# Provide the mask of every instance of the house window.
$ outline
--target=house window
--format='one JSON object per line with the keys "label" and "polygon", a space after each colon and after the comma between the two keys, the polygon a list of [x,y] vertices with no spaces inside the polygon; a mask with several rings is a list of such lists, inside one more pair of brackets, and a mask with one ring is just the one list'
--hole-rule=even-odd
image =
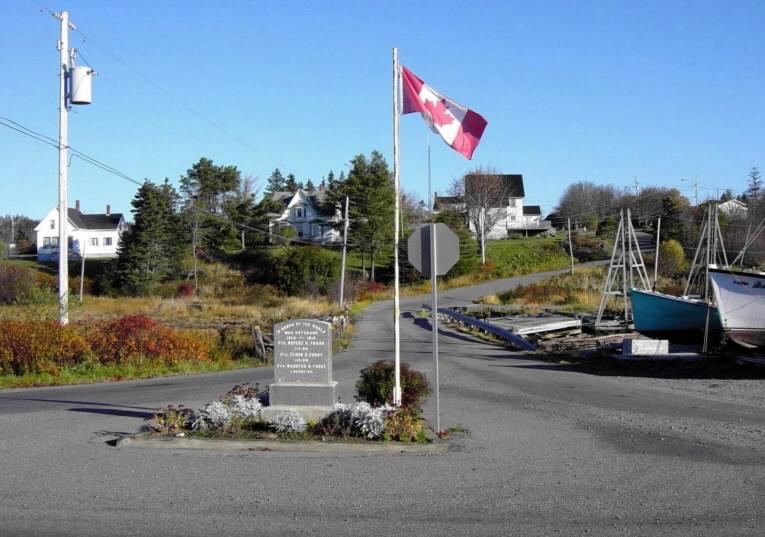
{"label": "house window", "polygon": [[90,246],[97,246],[99,245],[99,241],[97,237],[95,237],[90,239]]}
{"label": "house window", "polygon": [[52,219],[50,221],[50,229],[55,229],[55,221],[56,220]]}
{"label": "house window", "polygon": [[516,217],[515,215],[511,215],[510,218],[511,221],[516,221]]}
{"label": "house window", "polygon": [[110,237],[105,237],[104,240],[103,245],[106,246],[111,246],[112,244],[112,238]]}
{"label": "house window", "polygon": [[296,207],[295,210],[295,214],[296,218],[304,218],[305,216],[305,208],[303,207]]}
{"label": "house window", "polygon": [[513,198],[510,198],[509,203],[511,208],[516,208],[516,202],[517,200]]}
{"label": "house window", "polygon": [[46,248],[54,248],[58,247],[58,237],[44,237],[43,240],[43,247]]}

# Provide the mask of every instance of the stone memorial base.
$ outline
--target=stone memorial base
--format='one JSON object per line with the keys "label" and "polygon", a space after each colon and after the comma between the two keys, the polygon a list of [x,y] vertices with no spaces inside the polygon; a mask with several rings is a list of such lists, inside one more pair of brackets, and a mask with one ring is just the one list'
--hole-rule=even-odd
{"label": "stone memorial base", "polygon": [[334,406],[294,406],[277,405],[273,406],[266,406],[261,409],[261,417],[267,421],[275,421],[276,418],[288,411],[298,413],[307,421],[311,420],[316,422],[320,421],[334,410]]}
{"label": "stone memorial base", "polygon": [[336,402],[336,390],[337,382],[323,383],[311,383],[298,382],[294,383],[276,383],[269,385],[269,399],[270,405],[275,406],[279,405],[288,407],[299,406],[320,406],[333,407]]}

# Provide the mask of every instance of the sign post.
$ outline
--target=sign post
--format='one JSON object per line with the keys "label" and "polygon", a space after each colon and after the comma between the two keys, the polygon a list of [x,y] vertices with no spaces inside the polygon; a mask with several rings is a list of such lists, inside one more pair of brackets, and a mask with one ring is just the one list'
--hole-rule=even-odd
{"label": "sign post", "polygon": [[459,238],[444,223],[433,223],[418,226],[408,240],[408,261],[424,275],[430,277],[432,288],[432,305],[431,316],[435,407],[435,425],[437,434],[441,433],[440,420],[440,411],[438,341],[438,301],[437,276],[446,274],[459,259]]}

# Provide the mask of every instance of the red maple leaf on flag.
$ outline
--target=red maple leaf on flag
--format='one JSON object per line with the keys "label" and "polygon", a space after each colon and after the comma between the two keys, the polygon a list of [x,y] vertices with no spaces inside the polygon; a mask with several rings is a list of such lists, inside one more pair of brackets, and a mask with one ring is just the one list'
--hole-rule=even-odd
{"label": "red maple leaf on flag", "polygon": [[426,109],[428,114],[430,117],[433,124],[437,126],[449,125],[454,121],[454,117],[448,113],[448,108],[444,100],[440,100],[435,102],[427,100],[423,104]]}

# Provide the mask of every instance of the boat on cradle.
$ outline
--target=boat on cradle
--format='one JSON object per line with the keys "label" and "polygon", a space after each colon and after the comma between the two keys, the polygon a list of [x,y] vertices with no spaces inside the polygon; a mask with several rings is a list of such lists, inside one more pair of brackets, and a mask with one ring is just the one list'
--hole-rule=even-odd
{"label": "boat on cradle", "polygon": [[709,331],[722,331],[722,324],[718,309],[714,304],[708,304],[702,299],[696,299],[684,296],[679,297],[650,290],[631,288],[630,293],[634,326],[637,331],[648,334],[686,336],[696,339],[704,333],[707,321],[707,310],[709,310]]}
{"label": "boat on cradle", "polygon": [[712,284],[715,300],[718,306],[723,329],[733,341],[746,348],[756,348],[765,346],[765,272],[734,270],[727,268],[710,265],[709,274]]}

